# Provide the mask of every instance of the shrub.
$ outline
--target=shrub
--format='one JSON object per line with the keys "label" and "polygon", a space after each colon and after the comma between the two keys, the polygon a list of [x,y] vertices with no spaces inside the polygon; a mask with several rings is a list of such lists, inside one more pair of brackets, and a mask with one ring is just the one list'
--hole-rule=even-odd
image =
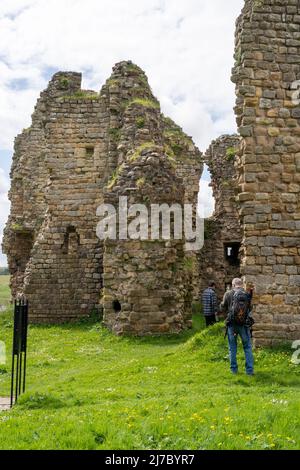
{"label": "shrub", "polygon": [[229,147],[226,151],[226,157],[227,161],[231,161],[235,159],[237,151],[237,149],[233,147]]}
{"label": "shrub", "polygon": [[66,77],[61,77],[59,80],[59,85],[61,89],[68,89],[70,84],[70,80]]}

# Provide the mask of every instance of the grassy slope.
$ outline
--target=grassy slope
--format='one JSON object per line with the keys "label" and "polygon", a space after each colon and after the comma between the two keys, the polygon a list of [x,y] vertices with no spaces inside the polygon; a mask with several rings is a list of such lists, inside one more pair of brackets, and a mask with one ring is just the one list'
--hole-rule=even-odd
{"label": "grassy slope", "polygon": [[[89,324],[57,326],[31,326],[29,339],[28,390],[13,411],[0,414],[0,449],[234,449],[300,449],[299,408],[300,367],[290,363],[291,351],[282,349],[277,351],[261,350],[256,352],[256,377],[246,377],[242,369],[236,378],[228,373],[227,350],[223,338],[221,324],[202,332],[202,323],[198,320],[196,329],[177,338],[122,339],[114,337],[98,325]],[[11,343],[11,319],[8,314],[0,316],[0,339],[5,340],[9,351]],[[0,365],[0,396],[9,393],[9,370]]]}
{"label": "grassy slope", "polygon": [[3,305],[8,305],[10,300],[10,293],[8,288],[9,280],[9,276],[7,275],[0,275],[0,306]]}

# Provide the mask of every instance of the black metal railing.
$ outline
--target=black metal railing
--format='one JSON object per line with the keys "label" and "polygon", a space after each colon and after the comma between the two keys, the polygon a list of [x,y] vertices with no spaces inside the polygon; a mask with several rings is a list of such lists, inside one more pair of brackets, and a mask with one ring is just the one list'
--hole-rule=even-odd
{"label": "black metal railing", "polygon": [[14,322],[13,339],[12,362],[11,385],[11,389],[10,406],[12,407],[17,401],[20,395],[25,392],[26,382],[26,373],[27,351],[28,314],[28,302],[24,297],[15,301],[14,308]]}

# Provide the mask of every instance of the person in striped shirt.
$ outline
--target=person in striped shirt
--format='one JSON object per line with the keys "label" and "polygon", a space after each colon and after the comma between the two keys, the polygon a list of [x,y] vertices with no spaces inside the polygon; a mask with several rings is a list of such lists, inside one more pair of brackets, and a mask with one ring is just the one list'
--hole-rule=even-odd
{"label": "person in striped shirt", "polygon": [[215,290],[216,285],[214,281],[210,281],[207,289],[205,289],[202,295],[203,314],[205,318],[206,324],[207,327],[216,323],[216,316],[218,312],[218,303],[217,296]]}

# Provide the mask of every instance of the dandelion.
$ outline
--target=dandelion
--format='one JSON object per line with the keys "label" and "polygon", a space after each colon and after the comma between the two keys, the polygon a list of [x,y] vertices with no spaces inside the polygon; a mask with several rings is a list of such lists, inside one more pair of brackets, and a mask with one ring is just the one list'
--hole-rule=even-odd
{"label": "dandelion", "polygon": [[224,416],[224,421],[227,426],[229,424],[234,420],[230,417],[226,416],[225,418]]}

